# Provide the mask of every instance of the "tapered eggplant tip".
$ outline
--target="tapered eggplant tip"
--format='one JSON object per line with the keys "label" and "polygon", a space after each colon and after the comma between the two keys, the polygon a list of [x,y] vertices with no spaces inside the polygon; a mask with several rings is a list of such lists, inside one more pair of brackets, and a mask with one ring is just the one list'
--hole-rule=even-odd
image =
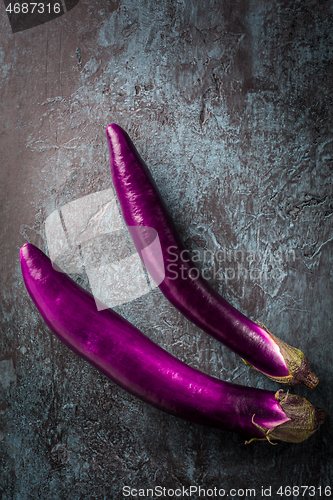
{"label": "tapered eggplant tip", "polygon": [[108,136],[110,132],[111,132],[113,127],[113,126],[116,124],[113,123],[109,124],[106,128],[106,135]]}
{"label": "tapered eggplant tip", "polygon": [[31,249],[33,246],[32,244],[27,242],[21,247],[20,252],[20,260],[26,260],[29,255],[29,253]]}
{"label": "tapered eggplant tip", "polygon": [[110,123],[106,128],[106,134],[109,139],[113,138],[112,137],[115,133],[124,132],[124,130],[118,125],[114,123]]}

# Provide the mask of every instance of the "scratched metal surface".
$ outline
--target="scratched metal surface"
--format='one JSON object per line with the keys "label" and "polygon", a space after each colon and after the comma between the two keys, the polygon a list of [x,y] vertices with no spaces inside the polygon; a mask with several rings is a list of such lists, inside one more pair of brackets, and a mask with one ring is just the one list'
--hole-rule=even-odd
{"label": "scratched metal surface", "polygon": [[[0,489],[3,499],[101,499],[122,498],[122,487],[189,486],[256,489],[259,499],[262,486],[272,486],[272,499],[279,485],[328,486],[332,472],[332,353],[333,149],[332,98],[333,4],[331,0],[187,1],[81,0],[74,9],[56,20],[13,35],[3,7],[1,11],[0,59],[1,91],[1,238],[0,441]],[[242,250],[246,258],[256,251],[256,261],[246,262],[238,274],[239,254],[222,265],[230,279],[211,275],[212,285],[247,316],[262,321],[283,340],[304,350],[321,382],[312,393],[303,389],[293,389],[327,412],[326,422],[311,439],[299,445],[258,443],[247,446],[234,434],[193,425],[157,411],[124,392],[63,346],[42,322],[23,285],[18,258],[19,247],[28,240],[47,252],[44,222],[53,211],[78,198],[112,187],[104,128],[111,121],[122,125],[130,134],[153,175],[182,234],[191,251]],[[244,365],[240,359],[193,326],[171,307],[157,289],[116,309],[167,350],[197,368],[228,381],[275,390],[279,386]],[[88,287],[86,275],[75,275],[77,281]]]}

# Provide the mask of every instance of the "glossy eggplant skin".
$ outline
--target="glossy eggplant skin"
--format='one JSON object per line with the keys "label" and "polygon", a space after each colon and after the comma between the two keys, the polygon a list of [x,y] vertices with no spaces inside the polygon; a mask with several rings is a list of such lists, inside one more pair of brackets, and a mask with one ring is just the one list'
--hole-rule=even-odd
{"label": "glossy eggplant skin", "polygon": [[[281,406],[274,392],[227,383],[207,375],[185,364],[154,343],[139,330],[115,312],[109,309],[97,311],[93,296],[78,285],[65,274],[54,269],[50,260],[43,252],[28,242],[22,248],[20,254],[22,273],[27,290],[47,325],[59,339],[77,354],[86,360],[117,384],[138,398],[165,412],[195,423],[237,432],[251,438],[263,438],[263,433],[256,425],[272,430],[276,427],[290,420]],[[251,422],[254,415],[256,426]]]}
{"label": "glossy eggplant skin", "polygon": [[168,300],[188,319],[231,349],[256,369],[273,378],[286,379],[286,383],[300,383],[292,380],[291,373],[276,341],[260,326],[250,320],[237,310],[215,291],[203,277],[190,271],[196,266],[191,260],[159,191],[147,167],[140,156],[127,133],[118,125],[110,124],[106,130],[110,154],[111,174],[126,225],[130,228],[137,226],[144,226],[152,228],[158,233],[164,260],[165,277],[159,288]]}

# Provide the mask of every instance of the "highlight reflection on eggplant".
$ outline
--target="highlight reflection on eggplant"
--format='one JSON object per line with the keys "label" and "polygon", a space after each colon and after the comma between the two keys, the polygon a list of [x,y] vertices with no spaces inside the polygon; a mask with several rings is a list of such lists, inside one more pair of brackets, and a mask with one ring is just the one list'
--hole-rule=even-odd
{"label": "highlight reflection on eggplant", "polygon": [[[291,385],[302,384],[312,389],[318,384],[318,378],[311,370],[304,354],[298,349],[290,346],[269,332],[263,325],[254,323],[237,310],[213,289],[200,273],[194,273],[195,265],[190,258],[183,259],[186,249],[148,168],[140,156],[127,133],[119,125],[111,124],[106,130],[110,153],[110,163],[113,182],[121,207],[124,218],[140,255],[146,243],[142,236],[145,227],[149,236],[151,231],[156,231],[159,237],[163,256],[165,275],[163,281],[159,283],[159,288],[168,300],[187,318],[203,330],[217,339],[243,358],[245,362],[277,382]],[[138,228],[143,232],[138,238]]]}
{"label": "highlight reflection on eggplant", "polygon": [[232,430],[251,438],[263,438],[293,442],[301,442],[313,434],[324,418],[324,412],[316,407],[300,396],[281,394],[259,389],[245,387],[221,381],[190,367],[162,349],[131,324],[115,312],[109,309],[97,312],[94,297],[78,285],[65,274],[54,269],[50,260],[44,253],[32,244],[27,243],[21,248],[20,255],[22,273],[27,290],[49,328],[72,350],[97,368],[121,387],[146,402],[163,411],[196,423],[218,428]]}

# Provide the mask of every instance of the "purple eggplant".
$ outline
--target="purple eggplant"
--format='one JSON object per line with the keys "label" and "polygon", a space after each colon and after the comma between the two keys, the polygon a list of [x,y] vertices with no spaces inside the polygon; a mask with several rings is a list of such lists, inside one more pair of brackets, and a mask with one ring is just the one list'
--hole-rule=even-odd
{"label": "purple eggplant", "polygon": [[[264,325],[255,323],[242,314],[216,292],[197,270],[186,249],[148,168],[140,156],[127,133],[119,125],[111,124],[106,130],[109,147],[112,178],[120,204],[125,222],[131,233],[135,244],[141,256],[144,249],[149,246],[152,232],[158,234],[160,243],[163,263],[163,278],[159,284],[159,288],[167,299],[188,319],[207,333],[211,335],[242,357],[245,362],[277,382],[292,385],[303,384],[312,390],[317,384],[319,379],[311,370],[304,354],[298,349],[290,346],[269,332]],[[150,260],[150,267],[156,269],[155,258],[153,254]],[[142,259],[147,265],[147,258]],[[155,274],[162,274],[158,269]]]}
{"label": "purple eggplant", "polygon": [[20,255],[22,273],[27,290],[47,325],[59,339],[77,354],[86,360],[117,384],[140,399],[169,414],[203,425],[234,431],[253,439],[283,440],[289,442],[300,442],[309,437],[323,421],[325,413],[300,396],[244,387],[221,381],[190,367],[173,356],[154,343],[136,328],[115,312],[109,309],[97,311],[94,297],[78,285],[65,274],[54,268],[49,258],[32,244],[27,243],[21,248]]}

